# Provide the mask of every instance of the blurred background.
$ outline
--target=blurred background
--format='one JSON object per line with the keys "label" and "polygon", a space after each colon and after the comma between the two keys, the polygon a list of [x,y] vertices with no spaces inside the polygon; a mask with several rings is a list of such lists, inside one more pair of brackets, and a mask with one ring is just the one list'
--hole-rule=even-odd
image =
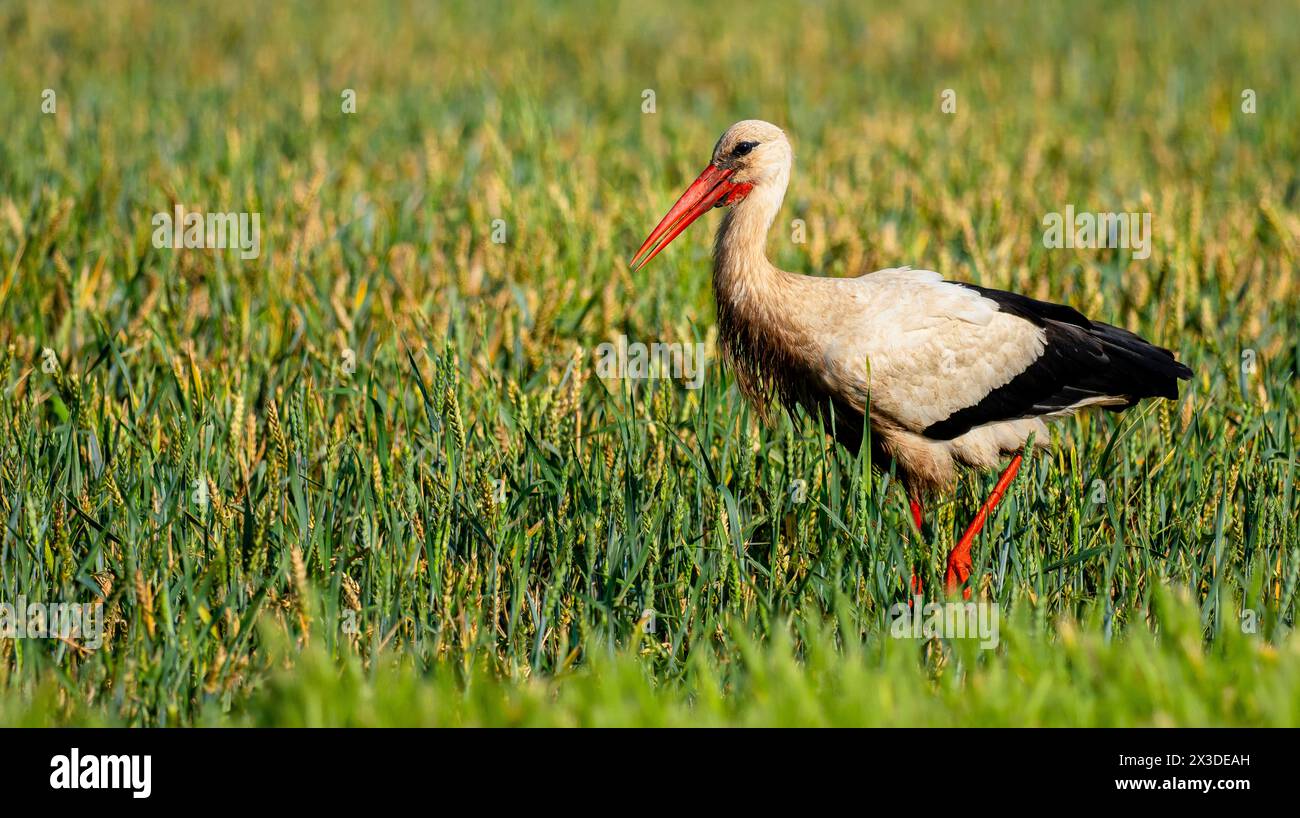
{"label": "blurred background", "polygon": [[[287,643],[314,652],[302,684],[332,685],[334,663],[375,661],[517,681],[563,674],[608,646],[632,655],[631,677],[692,690],[764,690],[747,672],[757,644],[790,661],[845,643],[884,646],[846,661],[880,687],[866,688],[830,659],[774,720],[840,706],[842,721],[957,719],[966,711],[941,649],[914,655],[881,637],[915,559],[936,583],[945,542],[982,496],[975,478],[937,513],[936,543],[913,542],[898,491],[825,441],[805,419],[758,425],[716,364],[699,393],[665,383],[601,383],[588,367],[591,347],[614,338],[713,342],[709,217],[635,277],[625,263],[733,120],[761,117],[785,127],[797,152],[794,177],[768,251],[785,270],[840,276],[904,264],[1064,303],[1168,345],[1197,372],[1181,399],[1129,417],[1064,423],[1058,455],[1033,463],[976,555],[982,596],[1017,612],[1023,631],[1056,639],[1011,641],[1017,676],[988,656],[980,723],[1272,723],[1292,719],[1300,653],[1252,641],[1182,687],[1168,682],[1251,609],[1278,645],[1295,619],[1300,520],[1295,501],[1300,219],[1300,9],[1295,2],[645,3],[56,2],[0,4],[0,518],[0,598],[95,597],[110,607],[107,648],[88,655],[61,643],[0,641],[0,718],[181,724],[238,714],[277,668],[261,647]],[[191,210],[260,213],[262,255],[155,249],[150,218],[179,204]],[[1153,252],[1045,249],[1042,218],[1066,209],[1152,213]],[[1129,659],[1111,636],[1158,622],[1163,589],[1177,590],[1188,640]],[[287,651],[258,723],[315,717]],[[510,718],[479,702],[485,711],[418,710],[430,721]],[[1050,692],[1024,703],[1016,685],[1040,671]],[[792,508],[787,486],[806,479],[813,502]],[[1087,502],[1093,480],[1103,480],[1112,502]],[[575,693],[571,724],[595,719]],[[947,694],[931,701],[921,680],[939,678]],[[744,695],[719,720],[743,717]],[[607,717],[636,721],[636,705]]]}

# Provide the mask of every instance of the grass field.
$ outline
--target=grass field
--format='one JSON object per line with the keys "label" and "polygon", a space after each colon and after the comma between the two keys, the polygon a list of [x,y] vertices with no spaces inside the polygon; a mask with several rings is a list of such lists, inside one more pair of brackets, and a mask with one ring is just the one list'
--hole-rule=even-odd
{"label": "grass field", "polygon": [[[1135,4],[755,3],[436,4],[55,2],[0,5],[0,581],[0,601],[104,602],[104,639],[0,639],[0,724],[477,724],[1300,725],[1300,637],[1294,636],[1299,575],[1300,247],[1300,8],[1289,2]],[[919,541],[895,481],[829,442],[806,416],[760,424],[712,357],[697,391],[675,380],[598,378],[592,350],[615,339],[716,343],[708,260],[712,215],[635,276],[625,263],[731,122],[751,116],[784,125],[796,149],[795,176],[768,250],[784,269],[834,276],[905,264],[1069,304],[1170,347],[1196,372],[1179,401],[1059,424],[1056,453],[1032,458],[975,547],[976,596],[1002,610],[1001,644],[891,638],[891,618],[915,562],[935,594],[945,553],[992,483],[972,474],[934,515],[933,540]],[[1152,213],[1152,253],[1044,248],[1042,218],[1067,207]],[[175,207],[260,214],[261,255],[154,247],[152,217]]]}

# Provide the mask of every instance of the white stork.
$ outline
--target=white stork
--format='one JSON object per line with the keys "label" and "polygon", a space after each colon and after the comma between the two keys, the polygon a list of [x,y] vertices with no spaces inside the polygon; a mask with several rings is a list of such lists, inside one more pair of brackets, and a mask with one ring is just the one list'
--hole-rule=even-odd
{"label": "white stork", "polygon": [[1072,308],[969,284],[946,281],[936,272],[901,267],[844,279],[785,273],[766,260],[765,238],[782,202],[791,172],[792,150],[783,130],[763,120],[744,120],[728,128],[714,147],[711,162],[649,235],[630,263],[637,271],[711,207],[728,207],[715,240],[713,281],[722,351],[745,396],[763,415],[774,396],[789,410],[801,404],[854,453],[860,445],[866,413],[874,459],[886,469],[892,460],[905,486],[919,530],[925,496],[953,488],[957,464],[984,470],[998,466],[1005,455],[1013,455],[992,492],[947,558],[946,587],[949,594],[966,583],[972,570],[971,543],[1017,473],[1029,438],[1044,447],[1051,445],[1044,421],[1098,406],[1117,411],[1148,397],[1178,398],[1178,382],[1192,373],[1169,352],[1126,330],[1090,320]]}

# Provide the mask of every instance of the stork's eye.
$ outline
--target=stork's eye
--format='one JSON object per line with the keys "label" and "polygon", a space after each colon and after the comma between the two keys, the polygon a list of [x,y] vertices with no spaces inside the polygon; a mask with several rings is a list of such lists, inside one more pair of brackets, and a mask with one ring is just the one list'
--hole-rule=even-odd
{"label": "stork's eye", "polygon": [[733,150],[733,155],[742,156],[749,154],[759,143],[755,141],[745,141],[737,144]]}

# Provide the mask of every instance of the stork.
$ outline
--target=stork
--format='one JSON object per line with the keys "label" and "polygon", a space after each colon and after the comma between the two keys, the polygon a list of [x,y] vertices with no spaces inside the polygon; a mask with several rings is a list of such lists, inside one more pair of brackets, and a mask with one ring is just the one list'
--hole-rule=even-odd
{"label": "stork", "polygon": [[1072,308],[977,285],[947,281],[933,271],[899,267],[844,279],[782,272],[765,258],[765,239],[788,189],[793,153],[783,130],[763,120],[744,120],[729,127],[715,145],[711,161],[648,236],[629,264],[638,271],[711,207],[728,207],[716,235],[713,257],[713,283],[721,350],[744,395],[764,417],[774,399],[789,410],[802,405],[848,450],[857,453],[867,428],[874,463],[897,469],[919,531],[928,498],[953,488],[959,466],[991,471],[1010,455],[991,493],[947,557],[945,588],[970,598],[971,544],[1019,471],[1029,440],[1044,448],[1051,445],[1045,422],[1097,407],[1119,412],[1145,398],[1178,398],[1178,382],[1192,373],[1169,352],[1126,330],[1091,320]]}

